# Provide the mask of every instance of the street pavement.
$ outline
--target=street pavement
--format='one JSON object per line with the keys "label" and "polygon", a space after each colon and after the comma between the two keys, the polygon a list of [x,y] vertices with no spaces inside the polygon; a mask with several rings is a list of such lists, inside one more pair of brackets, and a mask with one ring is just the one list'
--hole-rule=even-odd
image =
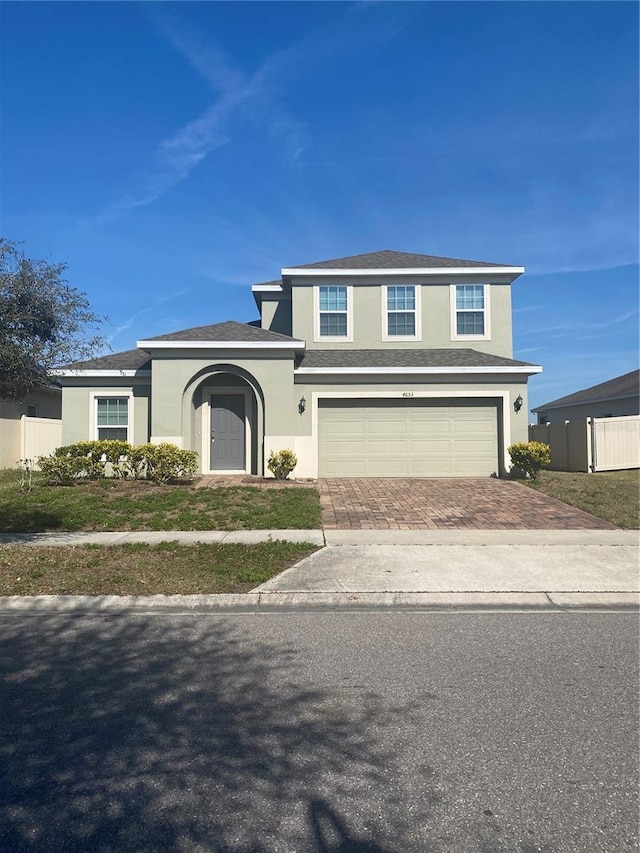
{"label": "street pavement", "polygon": [[29,616],[3,613],[0,619],[0,852],[5,853],[159,853],[635,853],[638,848],[638,617],[622,613],[409,613],[390,610],[383,613],[277,613],[250,615]]}

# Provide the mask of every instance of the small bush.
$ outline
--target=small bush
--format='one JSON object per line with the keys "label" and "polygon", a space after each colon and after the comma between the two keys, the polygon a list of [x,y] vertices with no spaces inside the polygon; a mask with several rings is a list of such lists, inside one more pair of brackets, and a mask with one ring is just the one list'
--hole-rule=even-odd
{"label": "small bush", "polygon": [[48,457],[41,456],[38,460],[38,464],[40,469],[48,483],[52,485],[70,485],[88,477],[87,470],[86,458],[68,455],[58,455],[54,454]]}
{"label": "small bush", "polygon": [[285,480],[294,469],[298,461],[294,452],[288,449],[284,449],[277,452],[271,451],[267,464],[268,469],[277,480]]}
{"label": "small bush", "polygon": [[62,458],[66,457],[84,460],[84,478],[93,479],[99,479],[107,476],[106,464],[111,462],[111,472],[113,476],[126,476],[126,470],[121,463],[123,458],[129,455],[132,447],[127,442],[115,440],[90,440],[78,442],[74,444],[60,447],[55,450],[54,456]]}
{"label": "small bush", "polygon": [[550,446],[540,442],[531,441],[512,444],[508,449],[514,467],[523,471],[532,479],[536,479],[541,469],[551,462]]}
{"label": "small bush", "polygon": [[154,444],[150,443],[132,448],[128,458],[133,476],[137,479],[147,479],[159,483],[165,483],[175,480],[192,478],[196,473],[198,465],[198,455],[196,451],[188,450],[182,450],[173,444],[167,443]]}

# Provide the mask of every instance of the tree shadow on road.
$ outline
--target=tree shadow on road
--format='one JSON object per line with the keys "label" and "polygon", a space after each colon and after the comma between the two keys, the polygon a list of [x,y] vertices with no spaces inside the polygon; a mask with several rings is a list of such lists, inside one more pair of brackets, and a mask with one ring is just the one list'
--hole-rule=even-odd
{"label": "tree shadow on road", "polygon": [[[251,643],[242,636],[240,620],[205,618],[169,622],[160,617],[39,617],[3,620],[0,667],[5,676],[0,698],[0,851],[35,853],[54,850],[64,853],[127,851],[185,851],[189,853],[271,853],[276,850],[315,853],[396,853],[410,848],[404,841],[408,823],[400,791],[388,784],[397,760],[381,735],[398,714],[412,715],[415,705],[393,706],[366,692],[355,703],[338,690],[305,687],[296,649],[274,642]],[[438,797],[425,796],[424,812],[410,817],[427,824]]]}

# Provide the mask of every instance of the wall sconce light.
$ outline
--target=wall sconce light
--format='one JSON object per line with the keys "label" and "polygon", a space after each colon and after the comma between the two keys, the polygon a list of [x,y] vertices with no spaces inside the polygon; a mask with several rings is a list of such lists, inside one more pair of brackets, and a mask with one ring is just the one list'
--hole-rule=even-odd
{"label": "wall sconce light", "polygon": [[516,413],[518,413],[522,407],[523,403],[523,400],[520,394],[518,396],[514,402],[513,406]]}
{"label": "wall sconce light", "polygon": [[298,410],[300,414],[303,414],[306,408],[306,401],[304,397],[305,396],[302,396],[299,401],[298,406]]}

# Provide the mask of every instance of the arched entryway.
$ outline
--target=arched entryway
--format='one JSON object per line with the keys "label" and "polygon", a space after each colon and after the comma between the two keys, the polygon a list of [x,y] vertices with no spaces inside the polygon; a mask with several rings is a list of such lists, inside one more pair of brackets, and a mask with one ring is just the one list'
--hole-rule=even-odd
{"label": "arched entryway", "polygon": [[262,392],[255,379],[242,369],[231,365],[219,365],[200,372],[189,384],[185,392],[185,400],[191,447],[200,453],[202,474],[262,474],[262,455],[264,428],[264,409]]}

